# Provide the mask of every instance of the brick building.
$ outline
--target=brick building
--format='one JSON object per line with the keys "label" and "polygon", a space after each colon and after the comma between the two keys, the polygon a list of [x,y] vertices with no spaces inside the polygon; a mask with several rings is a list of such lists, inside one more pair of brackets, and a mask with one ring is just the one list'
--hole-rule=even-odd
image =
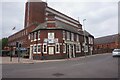
{"label": "brick building", "polygon": [[41,59],[42,55],[41,53],[43,53],[45,57],[45,59],[49,59],[64,58],[69,58],[76,57],[82,55],[84,55],[84,48],[83,44],[84,42],[84,38],[85,36],[86,48],[86,53],[88,54],[92,54],[93,50],[94,38],[91,34],[86,31],[84,32],[82,28],[82,26],[80,22],[58,11],[48,6],[46,2],[39,1],[41,2],[28,2],[26,3],[25,16],[25,20],[24,29],[10,36],[9,37],[9,45],[11,46],[15,46],[17,41],[18,42],[21,43],[22,47],[27,49],[27,51],[29,54],[29,58],[32,59]]}
{"label": "brick building", "polygon": [[97,38],[94,39],[94,43],[95,53],[103,53],[112,52],[114,48],[115,49],[120,48],[120,34],[113,34],[115,35],[111,35]]}

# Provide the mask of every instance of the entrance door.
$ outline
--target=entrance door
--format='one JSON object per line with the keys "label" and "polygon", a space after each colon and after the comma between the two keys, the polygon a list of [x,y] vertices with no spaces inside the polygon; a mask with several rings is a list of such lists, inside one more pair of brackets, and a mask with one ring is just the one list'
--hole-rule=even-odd
{"label": "entrance door", "polygon": [[49,47],[49,54],[54,54],[54,47]]}

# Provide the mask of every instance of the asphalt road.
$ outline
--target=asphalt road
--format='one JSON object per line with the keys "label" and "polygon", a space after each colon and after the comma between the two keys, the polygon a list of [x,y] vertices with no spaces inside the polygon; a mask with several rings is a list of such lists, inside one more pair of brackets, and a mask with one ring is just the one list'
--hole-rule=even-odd
{"label": "asphalt road", "polygon": [[48,62],[43,62],[31,64],[6,64],[2,65],[3,69],[2,67],[3,73],[3,78],[118,78],[118,58],[112,58],[111,53],[109,54],[105,54],[101,55],[91,56],[84,58],[80,58],[69,60],[62,61]]}

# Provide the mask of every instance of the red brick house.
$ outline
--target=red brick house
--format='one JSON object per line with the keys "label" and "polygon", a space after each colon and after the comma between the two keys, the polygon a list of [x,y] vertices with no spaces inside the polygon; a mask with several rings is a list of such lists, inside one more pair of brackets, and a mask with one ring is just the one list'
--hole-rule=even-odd
{"label": "red brick house", "polygon": [[120,34],[113,34],[115,35],[111,35],[97,38],[94,39],[94,43],[95,53],[103,53],[112,52],[114,48],[115,49],[120,48]]}
{"label": "red brick house", "polygon": [[43,52],[45,59],[68,58],[76,57],[82,55],[84,55],[84,46],[83,48],[84,37],[85,35],[86,41],[86,53],[88,54],[92,54],[93,50],[94,38],[95,37],[90,34],[86,30],[84,35],[84,31],[82,30],[82,26],[79,21],[76,20],[56,10],[51,8],[44,2],[28,2],[26,3],[25,20],[25,25],[24,29],[16,33],[11,36],[9,36],[9,45],[11,45],[15,46],[16,41],[17,42],[19,42],[23,45],[21,46],[25,48],[28,50],[30,59],[41,59],[42,55],[41,52]]}

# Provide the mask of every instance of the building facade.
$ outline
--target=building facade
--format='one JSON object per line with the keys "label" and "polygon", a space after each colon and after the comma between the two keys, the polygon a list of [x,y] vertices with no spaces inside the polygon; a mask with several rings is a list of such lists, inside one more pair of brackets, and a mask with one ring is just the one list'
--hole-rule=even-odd
{"label": "building facade", "polygon": [[95,47],[94,53],[110,53],[114,50],[112,49],[118,49],[119,48],[120,50],[120,34],[113,34],[115,35],[103,36],[105,37],[95,38],[94,41],[94,49]]}
{"label": "building facade", "polygon": [[[16,33],[9,37],[9,45],[15,46],[16,41],[17,42],[20,42],[22,46],[22,47],[26,48],[29,54],[29,58],[32,59],[41,59],[44,54],[44,56],[45,59],[55,59],[68,58],[77,57],[83,55],[84,55],[84,47],[83,43],[86,42],[86,46],[85,50],[87,54],[92,54],[93,52],[94,36],[93,36],[89,33],[86,31],[84,32],[82,28],[82,26],[80,22],[58,11],[48,6],[47,3],[40,1],[42,2],[28,2],[26,3],[25,16],[25,24],[24,29]],[[85,36],[85,41],[84,39]]]}

